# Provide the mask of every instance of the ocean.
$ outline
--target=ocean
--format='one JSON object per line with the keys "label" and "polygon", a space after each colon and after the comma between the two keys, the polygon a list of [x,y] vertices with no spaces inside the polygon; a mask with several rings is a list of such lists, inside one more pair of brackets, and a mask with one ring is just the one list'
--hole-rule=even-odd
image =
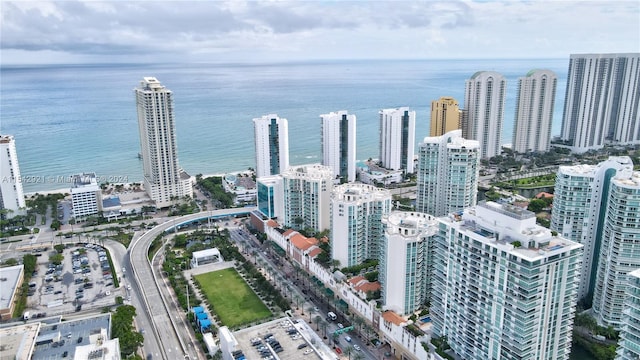
{"label": "ocean", "polygon": [[274,113],[289,120],[290,161],[292,165],[321,162],[320,114],[346,109],[357,116],[357,159],[378,158],[378,113],[380,109],[407,106],[416,111],[416,144],[429,134],[430,102],[442,96],[453,96],[463,108],[465,81],[477,71],[488,70],[500,72],[507,78],[507,94],[502,142],[511,144],[518,78],[532,69],[549,69],[556,72],[558,78],[552,135],[560,134],[568,63],[568,59],[499,60],[382,60],[324,61],[258,64],[128,64],[76,65],[3,65],[0,69],[0,133],[14,135],[25,193],[69,187],[64,180],[74,173],[95,171],[101,180],[136,182],[142,180],[142,164],[138,157],[140,150],[135,101],[133,90],[144,76],[154,76],[174,93],[179,163],[190,174],[217,174],[255,167],[252,118]]}

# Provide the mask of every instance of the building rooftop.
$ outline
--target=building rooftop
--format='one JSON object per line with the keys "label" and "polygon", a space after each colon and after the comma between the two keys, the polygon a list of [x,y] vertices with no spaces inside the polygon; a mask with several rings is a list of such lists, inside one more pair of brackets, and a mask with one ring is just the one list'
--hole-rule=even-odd
{"label": "building rooftop", "polygon": [[521,258],[532,261],[550,257],[557,254],[580,248],[584,245],[557,236],[553,236],[550,230],[535,223],[535,214],[532,218],[527,213],[531,212],[506,204],[499,204],[492,202],[481,202],[475,207],[465,209],[462,214],[458,213],[452,214],[448,217],[439,218],[439,220],[459,229],[459,231],[468,233],[472,238]]}
{"label": "building rooftop", "polygon": [[0,328],[0,360],[29,359],[31,356],[41,324],[38,322],[34,323],[30,323],[4,328]]}
{"label": "building rooftop", "polygon": [[295,247],[300,250],[305,251],[312,247],[313,246],[318,244],[318,240],[315,238],[308,238],[302,235],[303,234],[295,233],[290,239],[290,240],[294,247]]}
{"label": "building rooftop", "polygon": [[11,307],[11,301],[17,288],[19,280],[22,278],[24,270],[24,265],[14,265],[16,266],[6,267],[0,268],[0,289],[2,289],[0,292],[0,309],[7,309]]}
{"label": "building rooftop", "polygon": [[89,186],[93,187],[97,186],[97,178],[96,173],[92,172],[90,173],[86,173],[76,174],[72,175],[72,188],[90,187]]}
{"label": "building rooftop", "polygon": [[42,324],[39,335],[36,340],[36,345],[31,360],[39,360],[62,359],[65,351],[69,359],[75,357],[76,346],[89,345],[91,335],[101,334],[102,329],[107,329],[107,336],[110,336],[111,322],[111,313],[73,320],[46,324]]}
{"label": "building rooftop", "polygon": [[211,249],[200,250],[202,251],[197,251],[192,253],[193,258],[201,257],[214,256],[220,256],[220,251],[216,248],[209,248]]}
{"label": "building rooftop", "polygon": [[383,311],[382,316],[385,321],[390,322],[398,326],[402,326],[406,321],[406,320],[394,312],[390,310],[388,310],[384,312]]}
{"label": "building rooftop", "polygon": [[76,347],[74,356],[74,360],[84,360],[88,359],[105,360],[120,360],[120,347],[118,338],[109,340],[105,329],[101,329],[101,333],[91,334],[89,338],[89,344]]}

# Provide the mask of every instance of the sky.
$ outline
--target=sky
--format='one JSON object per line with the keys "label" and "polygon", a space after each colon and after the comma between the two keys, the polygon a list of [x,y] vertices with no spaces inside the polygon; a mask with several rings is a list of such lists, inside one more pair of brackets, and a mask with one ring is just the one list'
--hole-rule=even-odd
{"label": "sky", "polygon": [[0,1],[0,64],[81,63],[242,62],[299,61],[337,59],[471,59],[566,58],[573,53],[617,53],[640,52],[640,0],[612,1],[576,1],[556,0],[510,1],[202,1]]}

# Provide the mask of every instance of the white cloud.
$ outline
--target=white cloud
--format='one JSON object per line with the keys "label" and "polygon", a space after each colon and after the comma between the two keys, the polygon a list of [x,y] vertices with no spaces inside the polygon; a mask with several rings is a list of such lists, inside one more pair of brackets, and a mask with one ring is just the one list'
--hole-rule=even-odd
{"label": "white cloud", "polygon": [[134,58],[145,59],[151,52],[158,61],[177,59],[203,61],[213,54],[221,61],[234,61],[248,58],[277,60],[298,59],[347,58],[461,58],[564,57],[577,52],[640,52],[640,3],[634,0],[616,2],[606,1],[442,1],[294,1],[121,1],[0,2],[2,18],[0,26],[3,63],[35,61],[29,57],[44,52],[60,54],[57,58],[79,61],[115,61]]}

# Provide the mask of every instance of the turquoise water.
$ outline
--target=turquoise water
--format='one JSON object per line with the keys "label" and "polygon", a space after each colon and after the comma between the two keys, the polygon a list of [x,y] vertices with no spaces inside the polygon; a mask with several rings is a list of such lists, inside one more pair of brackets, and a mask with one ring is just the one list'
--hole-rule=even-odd
{"label": "turquoise water", "polygon": [[319,114],[346,109],[357,116],[357,159],[378,158],[378,109],[407,106],[417,111],[416,144],[428,135],[430,102],[442,96],[454,96],[463,106],[465,80],[478,70],[492,70],[500,72],[508,78],[503,142],[511,142],[517,79],[533,68],[550,68],[559,76],[553,133],[559,135],[568,59],[505,60],[346,61],[266,64],[151,64],[16,66],[3,66],[0,70],[0,133],[15,135],[20,166],[26,193],[68,187],[61,179],[73,173],[95,171],[102,180],[141,181],[142,166],[137,156],[140,150],[133,89],[144,76],[154,76],[174,92],[177,136],[180,165],[192,175],[222,173],[255,167],[252,119],[272,112],[289,119],[290,157],[292,165],[321,161],[320,126]]}

